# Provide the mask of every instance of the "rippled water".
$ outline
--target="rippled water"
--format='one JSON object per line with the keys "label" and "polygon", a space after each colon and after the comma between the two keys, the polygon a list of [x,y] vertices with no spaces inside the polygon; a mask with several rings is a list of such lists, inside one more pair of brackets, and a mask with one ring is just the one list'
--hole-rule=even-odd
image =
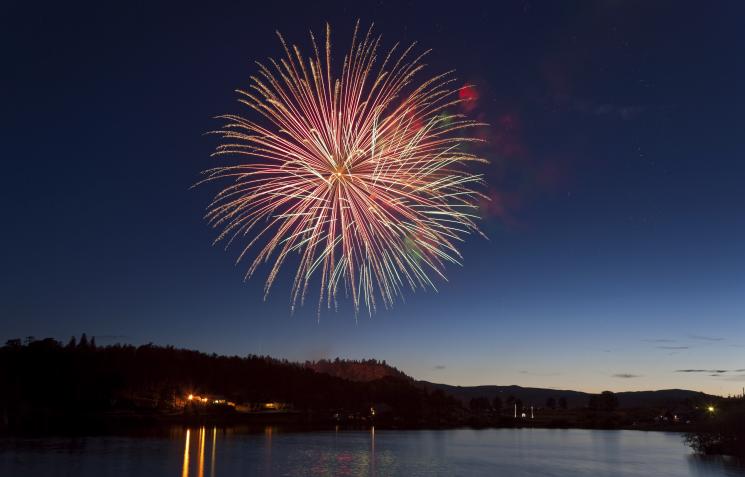
{"label": "rippled water", "polygon": [[502,476],[506,477],[537,476],[575,477],[580,476],[657,476],[745,476],[745,468],[732,459],[699,457],[690,453],[679,434],[654,432],[539,429],[519,429],[404,431],[283,432],[268,426],[262,434],[207,428],[175,429],[164,435],[127,437],[115,436],[76,438],[11,439],[0,440],[0,476],[179,476],[183,477],[272,476]]}

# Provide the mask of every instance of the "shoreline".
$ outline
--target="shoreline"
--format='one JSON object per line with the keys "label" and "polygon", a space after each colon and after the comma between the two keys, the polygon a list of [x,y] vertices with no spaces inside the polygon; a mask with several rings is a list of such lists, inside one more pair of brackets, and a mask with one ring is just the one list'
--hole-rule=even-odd
{"label": "shoreline", "polygon": [[220,415],[167,415],[155,413],[112,413],[75,416],[57,416],[26,423],[18,426],[0,428],[0,437],[49,437],[71,435],[97,435],[178,428],[213,427],[251,431],[260,431],[268,427],[275,427],[292,432],[303,432],[329,430],[346,431],[371,429],[409,431],[421,430],[484,429],[554,429],[577,430],[632,430],[650,432],[668,432],[685,433],[702,431],[702,427],[694,424],[654,424],[642,423],[634,425],[584,425],[544,422],[540,420],[505,418],[495,419],[490,422],[464,419],[451,422],[405,422],[388,419],[363,419],[355,421],[342,421],[295,412],[267,413]]}

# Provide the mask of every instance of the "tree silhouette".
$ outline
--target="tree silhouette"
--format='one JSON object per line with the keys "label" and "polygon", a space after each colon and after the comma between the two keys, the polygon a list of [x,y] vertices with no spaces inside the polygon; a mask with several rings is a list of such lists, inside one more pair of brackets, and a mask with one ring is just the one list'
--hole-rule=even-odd
{"label": "tree silhouette", "polygon": [[615,410],[618,406],[618,399],[614,393],[610,391],[604,391],[598,395],[593,395],[589,398],[588,407],[592,410],[598,411],[611,412]]}
{"label": "tree silhouette", "polygon": [[491,407],[488,399],[484,397],[479,397],[477,398],[472,398],[469,403],[469,407],[472,411],[477,412],[483,412],[488,411]]}
{"label": "tree silhouette", "polygon": [[22,343],[20,339],[10,339],[6,341],[5,347],[8,348],[18,348],[22,346]]}
{"label": "tree silhouette", "polygon": [[497,414],[501,413],[502,408],[503,404],[501,399],[499,396],[495,396],[492,402],[492,406],[494,410]]}
{"label": "tree silhouette", "polygon": [[560,397],[558,401],[558,405],[560,409],[565,410],[568,408],[568,403],[566,398],[562,396],[563,397]]}

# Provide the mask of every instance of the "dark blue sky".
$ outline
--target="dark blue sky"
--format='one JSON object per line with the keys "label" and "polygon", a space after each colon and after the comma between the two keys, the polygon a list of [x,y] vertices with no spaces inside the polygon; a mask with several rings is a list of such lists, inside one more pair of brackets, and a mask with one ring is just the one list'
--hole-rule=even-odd
{"label": "dark blue sky", "polygon": [[[745,62],[744,3],[737,1],[705,2],[382,2],[356,7],[320,2],[246,2],[150,4],[146,2],[31,5],[12,1],[3,13],[2,215],[0,305],[0,337],[96,335],[100,343],[150,341],[221,353],[260,353],[297,360],[337,356],[382,358],[418,378],[457,384],[515,384],[601,390],[683,387],[727,394],[745,385],[745,160]],[[217,139],[202,134],[220,125],[212,117],[229,111],[250,114],[235,101],[234,88],[245,86],[257,60],[282,54],[274,29],[308,50],[307,30],[322,31],[325,21],[331,22],[337,54],[347,47],[355,19],[375,23],[386,44],[415,41],[434,50],[429,62],[432,73],[454,68],[464,83],[474,83],[478,96],[472,114],[492,124],[483,153],[493,162],[485,168],[492,201],[482,225],[490,240],[473,237],[463,246],[465,267],[448,269],[449,283],[440,284],[440,292],[410,294],[392,310],[356,320],[347,305],[316,320],[314,305],[290,315],[288,272],[266,301],[262,301],[263,275],[242,283],[243,268],[233,266],[237,251],[210,246],[215,233],[200,219],[214,189],[189,190],[201,171],[216,164],[209,156]],[[684,369],[722,369],[725,373],[675,371]]]}

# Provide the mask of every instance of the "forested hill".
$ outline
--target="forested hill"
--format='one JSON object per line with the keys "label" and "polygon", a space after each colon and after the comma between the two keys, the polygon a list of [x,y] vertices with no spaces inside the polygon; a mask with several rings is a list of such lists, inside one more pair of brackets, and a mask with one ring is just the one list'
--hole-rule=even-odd
{"label": "forested hill", "polygon": [[374,359],[364,360],[344,360],[337,358],[334,360],[328,360],[310,361],[306,362],[305,366],[317,372],[352,381],[363,382],[368,382],[388,377],[392,377],[407,380],[413,380],[411,378],[396,368],[389,365],[384,361],[379,361]]}

